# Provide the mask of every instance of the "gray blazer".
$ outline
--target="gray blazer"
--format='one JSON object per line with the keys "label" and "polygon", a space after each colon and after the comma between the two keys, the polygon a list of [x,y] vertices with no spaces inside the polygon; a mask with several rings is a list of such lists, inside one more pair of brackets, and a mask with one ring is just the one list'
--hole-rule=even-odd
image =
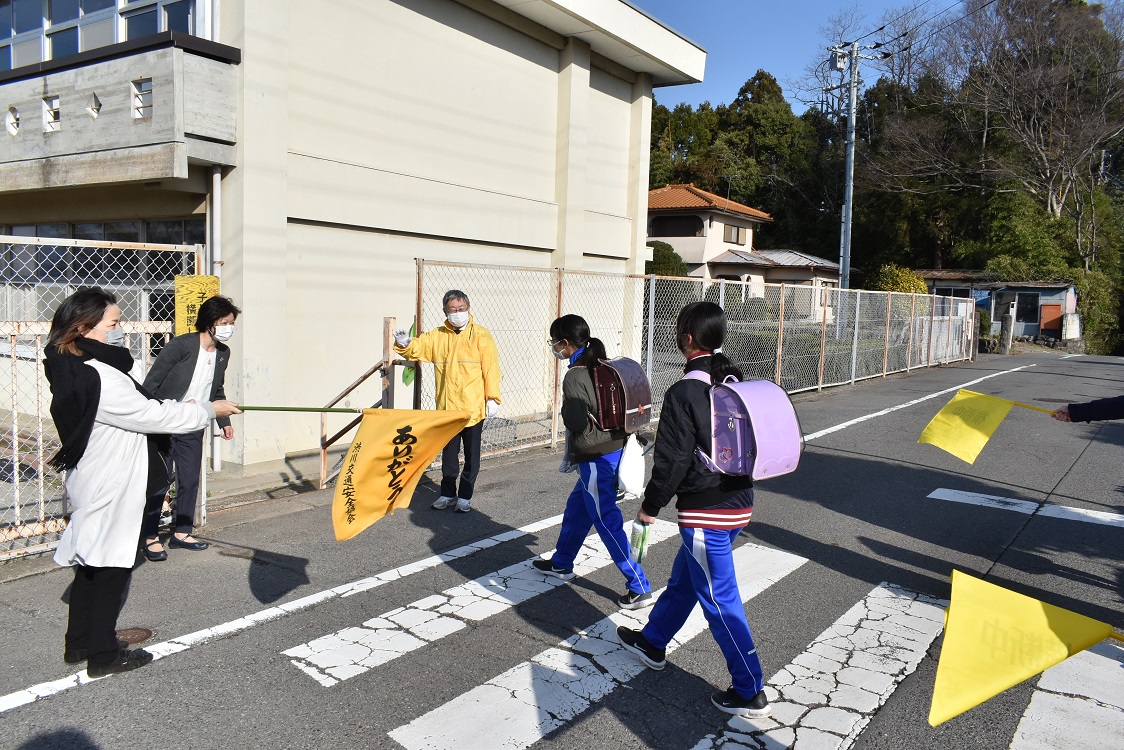
{"label": "gray blazer", "polygon": [[[143,385],[156,398],[161,400],[170,399],[178,401],[183,398],[188,389],[201,348],[199,333],[191,333],[174,337],[165,345],[145,378]],[[226,399],[224,387],[224,377],[230,354],[229,346],[216,341],[216,355],[215,370],[211,388],[210,401]],[[219,417],[216,421],[220,427],[227,427],[232,423],[228,417]]]}

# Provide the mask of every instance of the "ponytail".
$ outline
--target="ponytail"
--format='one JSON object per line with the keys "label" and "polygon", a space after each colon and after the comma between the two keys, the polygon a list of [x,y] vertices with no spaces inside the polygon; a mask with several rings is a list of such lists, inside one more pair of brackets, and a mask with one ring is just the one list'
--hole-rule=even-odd
{"label": "ponytail", "polygon": [[710,357],[711,371],[711,382],[716,383],[722,382],[726,377],[733,376],[739,381],[744,380],[744,375],[741,369],[736,366],[727,356],[719,351],[715,351]]}
{"label": "ponytail", "polygon": [[593,367],[599,365],[600,361],[608,358],[603,342],[599,339],[590,337],[584,345],[585,349],[580,358],[577,360],[576,365],[588,367]]}

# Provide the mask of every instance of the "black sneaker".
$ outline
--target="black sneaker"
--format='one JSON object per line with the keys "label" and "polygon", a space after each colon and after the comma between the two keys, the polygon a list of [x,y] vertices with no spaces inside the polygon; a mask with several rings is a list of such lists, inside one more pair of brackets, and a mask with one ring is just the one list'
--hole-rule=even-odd
{"label": "black sneaker", "polygon": [[717,691],[712,694],[711,701],[717,708],[726,713],[738,716],[754,718],[762,718],[771,715],[772,708],[767,699],[764,690],[760,691],[751,699],[744,698],[731,687],[725,691]]}
{"label": "black sneaker", "polygon": [[628,590],[617,599],[617,605],[623,609],[630,610],[641,609],[650,606],[654,603],[654,598],[650,592],[639,593]]}
{"label": "black sneaker", "polygon": [[568,569],[557,568],[553,564],[552,560],[536,559],[531,562],[536,569],[546,574],[565,580],[571,580],[574,576],[574,572],[572,568]]}
{"label": "black sneaker", "polygon": [[[70,664],[88,660],[88,649],[84,648],[77,648],[75,649],[65,649],[63,658],[64,662]],[[118,647],[123,651],[128,649],[129,643],[122,639],[117,639]]]}
{"label": "black sneaker", "polygon": [[616,631],[619,641],[625,649],[637,655],[645,665],[654,670],[662,670],[666,665],[666,649],[656,649],[645,639],[640,631],[632,629],[619,625]]}
{"label": "black sneaker", "polygon": [[137,669],[153,661],[153,655],[142,649],[133,650],[123,650],[116,661],[107,665],[88,664],[87,675],[92,678],[96,678]]}

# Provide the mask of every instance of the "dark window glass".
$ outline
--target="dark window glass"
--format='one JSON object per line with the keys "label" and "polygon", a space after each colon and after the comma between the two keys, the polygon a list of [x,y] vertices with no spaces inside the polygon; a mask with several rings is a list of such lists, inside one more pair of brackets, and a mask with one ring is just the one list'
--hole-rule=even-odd
{"label": "dark window glass", "polygon": [[124,242],[139,242],[140,223],[137,221],[119,221],[117,222],[105,222],[104,227],[105,238],[107,241]]}
{"label": "dark window glass", "polygon": [[168,4],[164,6],[166,14],[166,30],[183,32],[189,34],[193,32],[191,25],[191,17],[193,4],[192,0],[179,0],[181,1]]}
{"label": "dark window glass", "polygon": [[182,275],[186,273],[183,260],[184,253],[177,252],[157,251],[147,251],[147,269],[148,277],[154,282],[173,282],[176,275]]}
{"label": "dark window glass", "polygon": [[37,225],[36,230],[36,236],[42,238],[68,238],[67,227],[66,223],[58,223],[56,224],[49,224]]}
{"label": "dark window glass", "polygon": [[126,22],[126,37],[130,40],[158,33],[158,20],[157,11],[154,9],[127,17]]}
{"label": "dark window glass", "polygon": [[192,245],[197,244],[205,244],[206,240],[205,219],[190,219],[184,221],[184,243]]}
{"label": "dark window glass", "polygon": [[75,223],[72,228],[72,235],[74,239],[79,240],[98,241],[103,240],[103,225],[100,223]]}
{"label": "dark window glass", "polygon": [[0,0],[0,40],[10,38],[12,34],[12,13],[11,0]]}
{"label": "dark window glass", "polygon": [[68,247],[40,246],[37,251],[38,280],[44,281],[65,282],[69,279],[72,254]]}
{"label": "dark window glass", "polygon": [[171,244],[183,244],[184,240],[183,221],[178,219],[173,221],[152,221],[146,222],[146,241],[150,243]]}
{"label": "dark window glass", "polygon": [[107,9],[115,6],[117,0],[82,0],[82,9],[84,14],[88,15],[97,11]]}
{"label": "dark window glass", "polygon": [[14,0],[13,4],[14,20],[14,30],[17,34],[41,29],[43,24],[42,7],[42,0]]}
{"label": "dark window glass", "polygon": [[62,22],[74,20],[79,17],[79,0],[49,0],[48,7],[48,16],[50,24],[57,24]]}
{"label": "dark window glass", "polygon": [[1035,293],[1017,294],[1016,311],[1016,322],[1036,324],[1039,319],[1038,310],[1039,295]]}
{"label": "dark window glass", "polygon": [[95,284],[100,282],[102,274],[100,273],[102,256],[100,252],[88,249],[75,253],[72,260],[73,282],[80,284]]}
{"label": "dark window glass", "polygon": [[652,236],[659,237],[684,237],[703,236],[703,222],[698,216],[660,216],[653,219],[652,224]]}
{"label": "dark window glass", "polygon": [[51,43],[51,59],[57,59],[69,55],[78,53],[79,49],[78,43],[79,35],[79,28],[77,26],[58,32],[48,35]]}
{"label": "dark window glass", "polygon": [[6,71],[11,69],[11,48],[6,46],[7,47],[0,48],[0,71]]}
{"label": "dark window glass", "polygon": [[[148,320],[173,322],[175,318],[175,303],[174,292],[165,290],[157,290],[149,293],[149,299]],[[170,338],[170,334],[162,333],[151,334],[149,338],[150,356],[155,359]]]}

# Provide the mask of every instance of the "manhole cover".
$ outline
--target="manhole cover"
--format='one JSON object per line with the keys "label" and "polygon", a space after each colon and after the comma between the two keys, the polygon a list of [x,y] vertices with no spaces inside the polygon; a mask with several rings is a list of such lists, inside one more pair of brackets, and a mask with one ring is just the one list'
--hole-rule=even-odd
{"label": "manhole cover", "polygon": [[153,635],[153,631],[143,628],[128,628],[115,631],[117,636],[131,645],[142,643],[150,639]]}

